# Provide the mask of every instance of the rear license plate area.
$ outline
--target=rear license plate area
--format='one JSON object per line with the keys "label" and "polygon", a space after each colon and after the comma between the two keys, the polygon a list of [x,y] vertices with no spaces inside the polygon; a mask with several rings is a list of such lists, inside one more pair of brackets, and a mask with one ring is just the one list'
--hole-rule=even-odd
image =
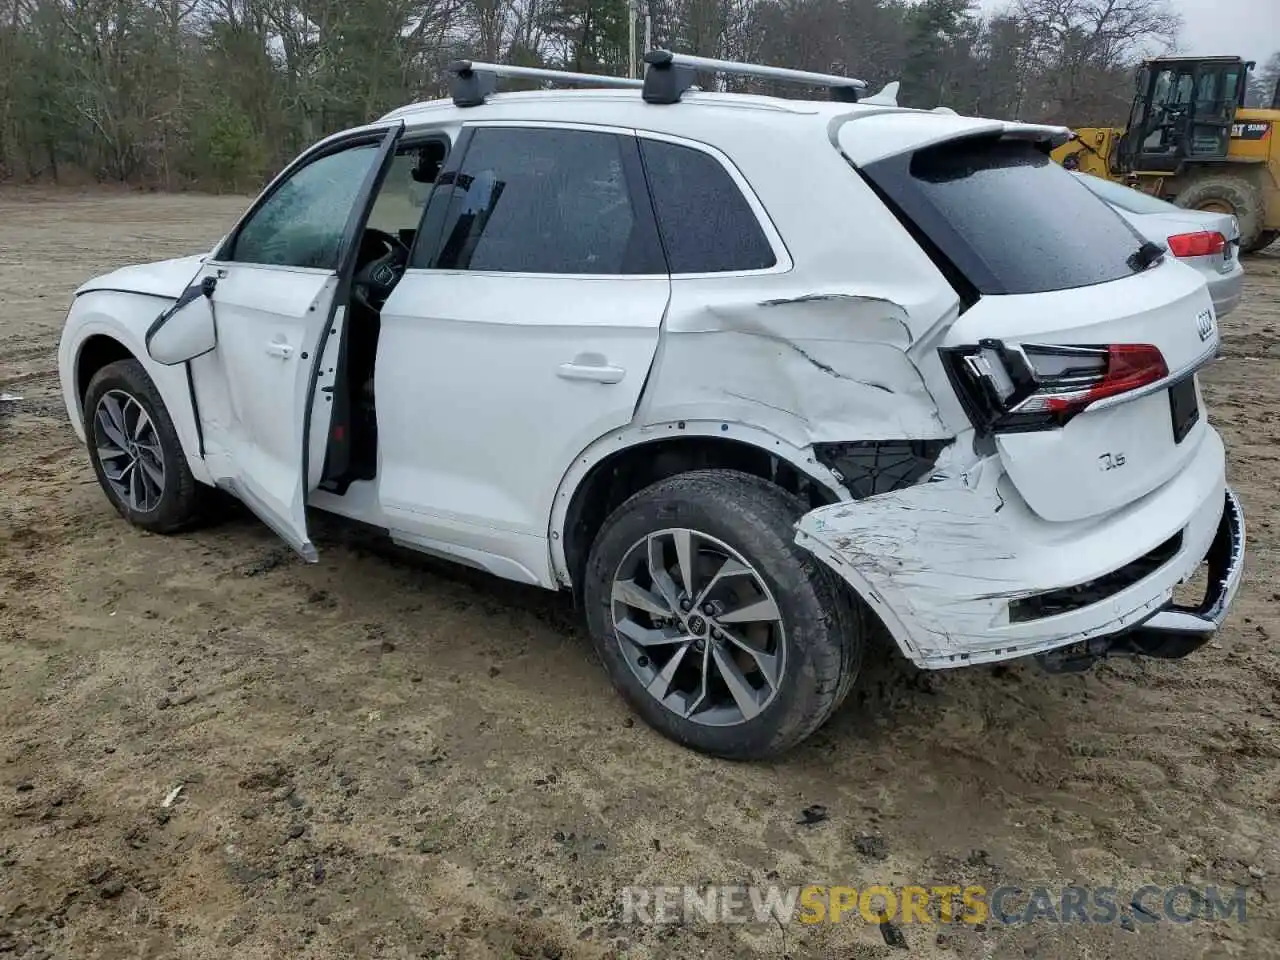
{"label": "rear license plate area", "polygon": [[1174,443],[1181,443],[1200,418],[1200,412],[1194,377],[1188,377],[1169,388],[1169,393]]}

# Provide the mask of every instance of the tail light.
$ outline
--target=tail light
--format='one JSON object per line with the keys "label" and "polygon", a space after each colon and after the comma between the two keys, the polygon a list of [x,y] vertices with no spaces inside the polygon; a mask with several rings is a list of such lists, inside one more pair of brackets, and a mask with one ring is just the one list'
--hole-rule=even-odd
{"label": "tail light", "polygon": [[1158,347],[1148,344],[1117,344],[1097,346],[1068,346],[1032,344],[1008,345],[996,340],[985,340],[976,347],[949,348],[943,351],[944,362],[968,415],[980,432],[1008,432],[1038,430],[1062,425],[1098,401],[1130,392],[1168,377],[1168,367]]}
{"label": "tail light", "polygon": [[1226,238],[1219,232],[1206,231],[1174,235],[1168,238],[1168,247],[1175,257],[1184,258],[1215,255],[1222,253],[1226,245]]}

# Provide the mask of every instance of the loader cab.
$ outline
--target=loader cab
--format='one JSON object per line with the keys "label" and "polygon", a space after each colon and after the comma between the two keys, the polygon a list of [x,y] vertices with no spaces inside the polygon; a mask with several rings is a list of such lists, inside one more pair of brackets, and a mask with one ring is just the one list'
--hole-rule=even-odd
{"label": "loader cab", "polygon": [[1244,105],[1248,73],[1253,64],[1236,57],[1177,58],[1157,58],[1144,62],[1137,72],[1135,95],[1127,128],[1115,157],[1114,173],[1151,172],[1176,173],[1187,163],[1225,161],[1230,147],[1231,128],[1238,108]]}

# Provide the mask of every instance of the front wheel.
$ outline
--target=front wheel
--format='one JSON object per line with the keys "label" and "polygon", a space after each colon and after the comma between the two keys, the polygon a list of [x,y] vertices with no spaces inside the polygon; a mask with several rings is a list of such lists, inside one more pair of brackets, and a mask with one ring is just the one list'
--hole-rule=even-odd
{"label": "front wheel", "polygon": [[177,432],[154,383],[137,360],[118,360],[103,367],[92,377],[83,401],[84,426],[90,458],[98,481],[117,511],[133,525],[155,532],[172,533],[189,525],[198,517],[199,488],[189,468]]}
{"label": "front wheel", "polygon": [[864,634],[845,595],[831,573],[794,542],[794,523],[802,510],[794,498],[763,479],[730,470],[703,470],[677,475],[638,492],[608,517],[589,554],[584,585],[586,615],[594,644],[616,688],[649,725],[671,739],[705,753],[733,759],[759,759],[782,752],[816,730],[842,702],[859,668]]}

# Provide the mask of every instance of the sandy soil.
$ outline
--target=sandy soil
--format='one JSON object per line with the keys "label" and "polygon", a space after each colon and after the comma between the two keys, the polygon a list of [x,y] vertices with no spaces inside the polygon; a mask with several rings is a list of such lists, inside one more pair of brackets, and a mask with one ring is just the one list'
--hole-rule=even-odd
{"label": "sandy soil", "polygon": [[[1182,663],[1114,662],[1081,677],[1053,678],[1023,664],[926,676],[886,657],[828,727],[782,762],[747,766],[715,762],[674,747],[629,718],[562,599],[387,553],[333,525],[320,529],[321,564],[301,564],[251,517],[237,516],[184,537],[153,537],[127,527],[107,506],[56,394],[55,345],[73,287],[106,267],[201,250],[225,230],[244,200],[193,196],[0,192],[0,387],[25,397],[0,423],[0,954],[81,958],[376,957],[1114,957],[1280,956],[1280,750],[1276,499],[1280,474],[1280,251],[1251,261],[1246,305],[1223,323],[1226,355],[1203,378],[1252,526],[1247,582],[1227,628],[1205,651]],[[904,927],[905,951],[872,926],[621,926],[615,891],[625,883],[777,883],[1194,884],[1248,885],[1248,920],[1155,924]],[[812,803],[826,806],[830,819],[804,827],[798,813]],[[160,802],[179,784],[183,793],[167,811]]]}

